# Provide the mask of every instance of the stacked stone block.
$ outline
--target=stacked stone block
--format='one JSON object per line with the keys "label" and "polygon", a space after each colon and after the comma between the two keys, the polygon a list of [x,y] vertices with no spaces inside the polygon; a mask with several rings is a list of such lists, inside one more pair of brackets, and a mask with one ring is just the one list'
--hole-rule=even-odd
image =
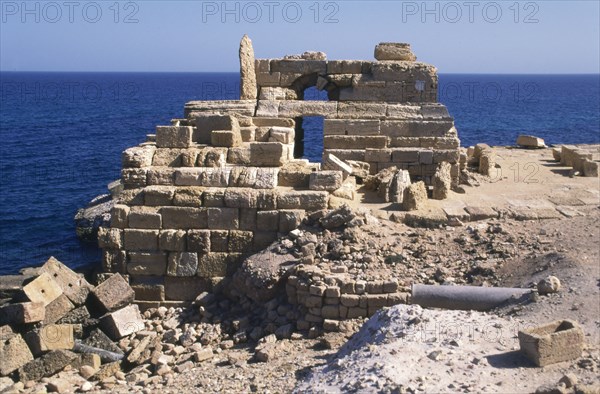
{"label": "stacked stone block", "polygon": [[298,329],[305,329],[312,326],[322,326],[328,320],[341,320],[353,318],[370,317],[380,308],[408,302],[410,294],[401,290],[397,280],[361,280],[351,277],[342,269],[337,272],[325,272],[314,266],[307,266],[298,268],[295,273],[289,277],[286,283],[286,290],[288,302],[298,306],[304,317],[298,321]]}

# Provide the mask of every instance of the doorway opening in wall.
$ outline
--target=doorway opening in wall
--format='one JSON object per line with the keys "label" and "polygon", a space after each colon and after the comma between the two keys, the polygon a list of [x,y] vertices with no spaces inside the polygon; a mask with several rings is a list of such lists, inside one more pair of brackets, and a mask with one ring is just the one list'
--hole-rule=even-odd
{"label": "doorway opening in wall", "polygon": [[[319,163],[322,159],[323,149],[323,130],[324,116],[305,116],[296,118],[296,129],[294,153],[294,157],[299,158],[307,159],[311,162]],[[316,87],[312,86],[304,90],[304,101],[328,101],[327,91],[319,91]]]}

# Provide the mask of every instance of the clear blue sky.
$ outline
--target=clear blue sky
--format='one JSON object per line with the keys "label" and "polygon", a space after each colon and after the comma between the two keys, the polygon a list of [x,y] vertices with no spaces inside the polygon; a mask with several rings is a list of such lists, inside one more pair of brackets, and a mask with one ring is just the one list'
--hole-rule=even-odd
{"label": "clear blue sky", "polygon": [[330,59],[372,59],[375,44],[383,41],[410,42],[419,60],[434,64],[443,73],[598,73],[600,69],[600,1],[427,1],[289,1],[269,0],[252,2],[192,1],[65,1],[2,1],[0,5],[0,71],[238,71],[238,43],[245,32],[252,38],[257,58],[264,58],[315,50],[325,51]]}

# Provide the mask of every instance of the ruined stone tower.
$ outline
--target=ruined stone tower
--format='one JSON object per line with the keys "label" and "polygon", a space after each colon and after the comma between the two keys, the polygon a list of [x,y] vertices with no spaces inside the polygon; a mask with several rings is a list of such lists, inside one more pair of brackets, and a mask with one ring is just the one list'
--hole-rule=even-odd
{"label": "ruined stone tower", "polygon": [[[153,306],[162,302],[192,300],[201,292],[210,290],[235,271],[245,256],[269,245],[278,235],[296,228],[307,214],[354,198],[356,179],[392,166],[407,170],[412,180],[422,180],[429,186],[440,163],[450,163],[453,183],[458,177],[459,142],[454,124],[445,106],[437,102],[438,79],[435,67],[417,61],[408,44],[382,43],[375,47],[375,61],[328,60],[322,52],[311,52],[279,59],[255,59],[251,41],[245,35],[240,46],[241,80],[241,100],[221,101],[193,101],[185,104],[184,118],[173,120],[170,126],[159,126],[146,142],[123,152],[121,181],[124,188],[112,212],[111,227],[99,232],[105,271],[127,273],[139,299]],[[323,163],[313,163],[297,157],[303,143],[297,121],[306,115],[324,117]],[[328,101],[303,101],[304,90],[313,86],[327,92]]]}

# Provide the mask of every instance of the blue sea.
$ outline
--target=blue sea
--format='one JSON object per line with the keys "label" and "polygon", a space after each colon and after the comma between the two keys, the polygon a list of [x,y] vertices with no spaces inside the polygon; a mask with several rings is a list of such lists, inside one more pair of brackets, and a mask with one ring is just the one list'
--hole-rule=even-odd
{"label": "blue sea", "polygon": [[[2,72],[0,79],[0,274],[14,273],[23,267],[41,264],[51,255],[73,267],[100,261],[100,254],[95,245],[79,241],[76,236],[73,218],[78,208],[85,206],[95,196],[107,192],[106,185],[119,177],[121,151],[144,141],[146,134],[154,132],[155,126],[168,124],[171,119],[183,116],[183,103],[193,100],[238,99],[238,73],[30,73]],[[495,146],[513,144],[519,133],[532,134],[544,138],[548,144],[569,143],[600,143],[600,75],[448,75],[441,74],[439,100],[447,105],[455,121],[463,147],[482,141]],[[306,146],[305,156],[318,161],[322,145],[319,118],[305,120]]]}

